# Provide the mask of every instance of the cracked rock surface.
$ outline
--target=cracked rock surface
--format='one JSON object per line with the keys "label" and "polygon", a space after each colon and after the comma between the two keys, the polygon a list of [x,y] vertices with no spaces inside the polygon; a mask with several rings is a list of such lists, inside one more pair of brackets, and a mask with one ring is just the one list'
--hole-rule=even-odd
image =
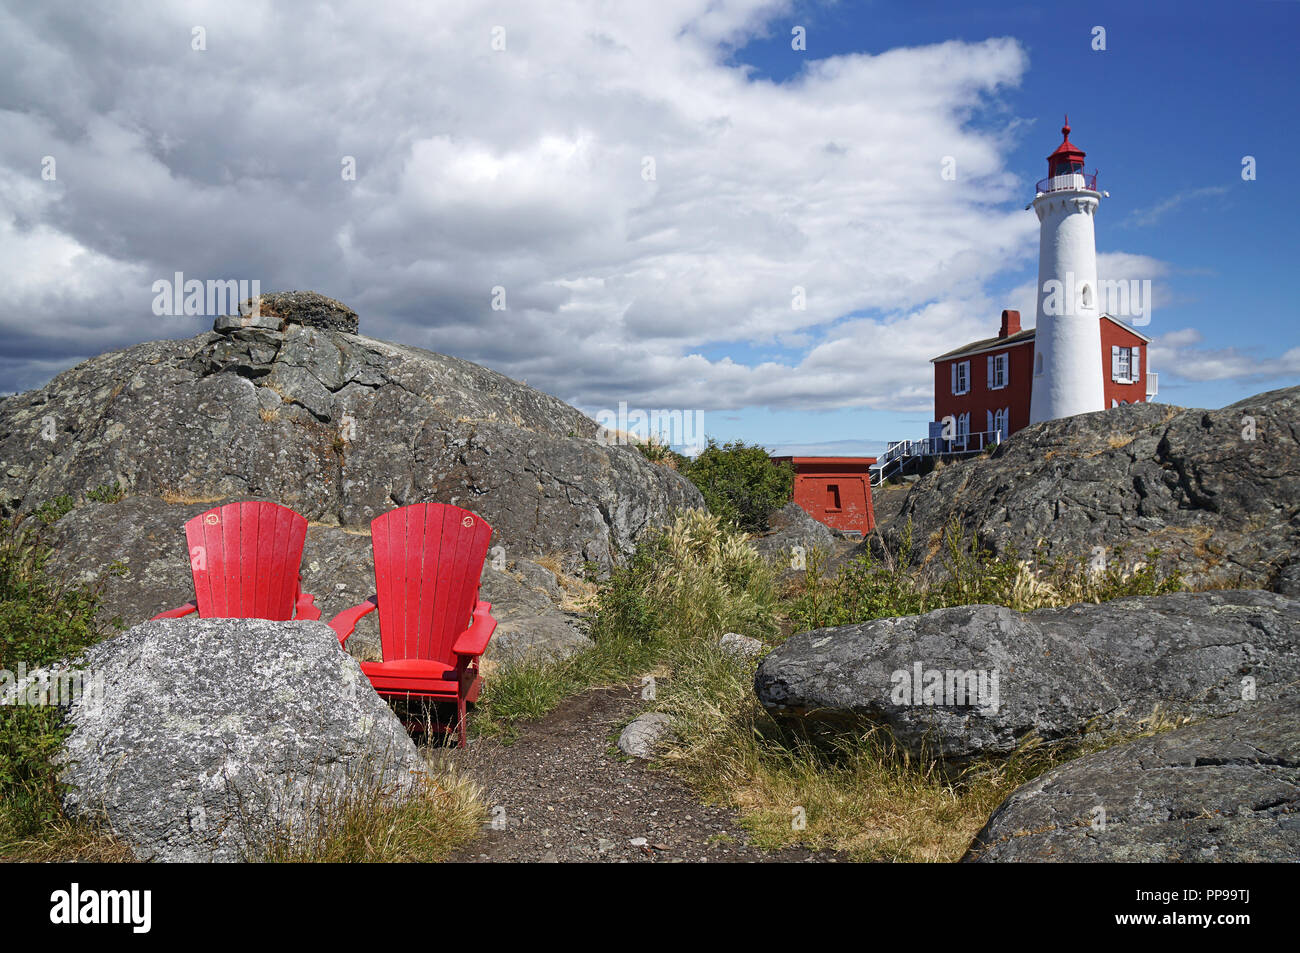
{"label": "cracked rock surface", "polygon": [[974,840],[963,861],[1156,862],[1295,862],[1300,856],[1300,727],[1294,698],[1281,704],[1252,706],[1235,715],[1132,741],[1067,763],[1020,787],[1000,806]]}
{"label": "cracked rock surface", "polygon": [[915,483],[887,534],[896,541],[908,518],[912,519],[919,550],[953,518],[998,555],[1031,555],[1041,539],[1047,555],[1090,555],[1095,547],[1126,546],[1129,560],[1156,546],[1166,567],[1180,569],[1197,588],[1240,584],[1300,595],[1300,386],[1263,393],[1218,410],[1183,409],[1148,402],[1038,424],[1015,433],[987,458],[975,458],[931,472]]}
{"label": "cracked rock surface", "polygon": [[639,532],[678,509],[703,505],[697,490],[677,472],[650,463],[634,448],[599,443],[596,422],[556,398],[467,361],[335,329],[349,326],[351,312],[329,299],[301,302],[293,294],[263,296],[262,318],[245,326],[240,319],[219,321],[220,330],[186,339],[150,342],[95,357],[59,375],[45,387],[0,400],[0,512],[28,512],[58,494],[78,495],[103,485],[172,503],[267,499],[292,507],[313,522],[366,531],[370,520],[396,506],[431,500],[459,504],[482,515],[495,528],[493,544],[504,546],[509,556],[562,552],[573,566],[586,560],[604,569],[632,550]]}
{"label": "cracked rock surface", "polygon": [[[1229,590],[1141,597],[1021,613],[1000,606],[974,605],[795,634],[763,659],[754,678],[758,698],[771,712],[793,718],[885,724],[911,753],[958,759],[1009,754],[1026,735],[1034,732],[1046,741],[1081,741],[1097,732],[1135,727],[1159,706],[1164,715],[1203,718],[1232,713],[1262,703],[1300,696],[1300,599],[1259,590]],[[942,676],[938,691],[925,694],[931,671]]]}

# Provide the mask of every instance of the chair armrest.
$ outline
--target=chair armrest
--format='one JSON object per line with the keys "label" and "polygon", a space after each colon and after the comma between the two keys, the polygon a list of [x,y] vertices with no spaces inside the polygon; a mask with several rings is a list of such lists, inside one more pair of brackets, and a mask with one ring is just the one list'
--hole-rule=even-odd
{"label": "chair armrest", "polygon": [[347,638],[352,634],[358,621],[363,617],[378,607],[377,595],[373,595],[365,601],[341,612],[332,619],[328,624],[335,632],[341,646],[345,646]]}
{"label": "chair armrest", "polygon": [[498,622],[490,615],[491,603],[480,601],[475,608],[472,625],[459,636],[453,646],[453,652],[457,655],[473,658],[482,655]]}
{"label": "chair armrest", "polygon": [[321,610],[314,603],[315,596],[310,594],[300,592],[296,601],[294,619],[300,621],[315,621],[321,619]]}
{"label": "chair armrest", "polygon": [[183,605],[156,615],[151,620],[179,618],[197,611],[197,598]]}

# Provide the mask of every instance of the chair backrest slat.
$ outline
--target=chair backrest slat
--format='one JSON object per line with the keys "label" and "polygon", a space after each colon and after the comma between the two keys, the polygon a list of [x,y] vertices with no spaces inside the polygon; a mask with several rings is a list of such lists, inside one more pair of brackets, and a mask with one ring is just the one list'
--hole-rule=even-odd
{"label": "chair backrest slat", "polygon": [[275,620],[292,619],[298,590],[299,569],[306,537],[306,519],[289,509],[269,502],[243,502],[226,504],[195,516],[185,526],[200,617],[265,618]]}
{"label": "chair backrest slat", "polygon": [[395,590],[394,575],[402,570],[400,546],[405,530],[405,514],[401,514],[401,529],[396,526],[398,517],[378,518],[372,521],[372,546],[375,566],[376,594],[379,606],[394,606],[392,611],[381,611],[381,639],[386,649],[389,644],[405,645],[405,619],[398,611],[399,598]]}
{"label": "chair backrest slat", "polygon": [[451,650],[457,636],[468,626],[478,592],[492,527],[475,514],[450,504],[424,503],[392,510],[371,522],[383,657],[386,661],[414,658],[454,663]]}
{"label": "chair backrest slat", "polygon": [[226,531],[235,537],[236,551],[239,555],[238,564],[232,567],[235,577],[235,590],[238,600],[234,609],[239,616],[244,617],[255,613],[257,577],[257,562],[258,526],[260,511],[255,505],[236,503],[238,519],[225,521]]}
{"label": "chair backrest slat", "polygon": [[[437,630],[436,615],[439,605],[435,587],[426,585],[421,587],[418,608],[416,637],[411,651],[413,656],[419,658],[434,658],[438,649],[433,645],[433,633]],[[443,544],[446,538],[443,529],[443,518],[438,511],[429,511],[426,506],[423,519],[424,527],[421,561],[425,573],[438,578],[443,552]]]}

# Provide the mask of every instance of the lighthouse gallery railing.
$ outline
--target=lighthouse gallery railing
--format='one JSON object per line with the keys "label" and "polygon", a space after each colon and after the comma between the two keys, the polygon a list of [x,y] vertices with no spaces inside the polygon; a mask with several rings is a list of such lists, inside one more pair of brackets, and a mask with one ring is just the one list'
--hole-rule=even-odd
{"label": "lighthouse gallery railing", "polygon": [[1037,183],[1036,188],[1037,193],[1046,193],[1058,191],[1067,191],[1084,190],[1097,191],[1097,174],[1087,175],[1080,173],[1068,173],[1043,179]]}

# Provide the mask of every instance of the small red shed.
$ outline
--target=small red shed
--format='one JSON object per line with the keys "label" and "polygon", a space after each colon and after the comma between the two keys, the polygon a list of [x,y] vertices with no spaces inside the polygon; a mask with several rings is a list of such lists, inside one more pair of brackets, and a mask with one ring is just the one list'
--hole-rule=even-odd
{"label": "small red shed", "polygon": [[773,462],[790,462],[795,472],[793,501],[819,521],[836,530],[856,531],[866,535],[874,526],[874,514],[872,506],[870,467],[877,462],[876,457],[829,457],[784,456],[772,458]]}

